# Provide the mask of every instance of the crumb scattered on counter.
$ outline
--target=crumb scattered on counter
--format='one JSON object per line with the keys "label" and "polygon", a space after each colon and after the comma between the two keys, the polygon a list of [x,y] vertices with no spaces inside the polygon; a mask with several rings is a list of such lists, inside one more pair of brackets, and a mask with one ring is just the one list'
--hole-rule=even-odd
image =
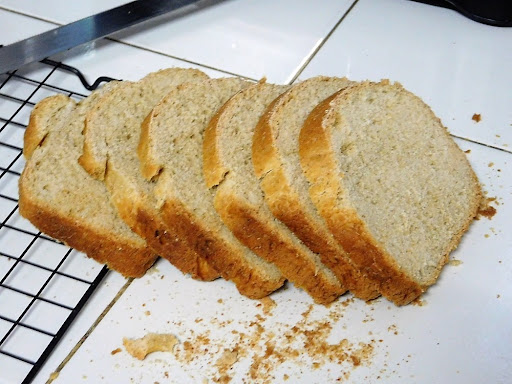
{"label": "crumb scattered on counter", "polygon": [[263,313],[268,316],[268,315],[272,315],[272,311],[276,306],[277,305],[275,301],[271,298],[267,296],[259,300],[261,304],[262,305],[258,304],[257,307],[262,306]]}
{"label": "crumb scattered on counter", "polygon": [[496,203],[496,197],[493,197],[489,198],[483,198],[478,211],[477,218],[478,219],[483,216],[487,218],[488,219],[492,219],[492,218],[497,212],[496,208],[495,208],[489,204],[494,203]]}
{"label": "crumb scattered on counter", "polygon": [[477,113],[473,114],[472,119],[473,121],[477,122],[477,123],[481,121],[481,114],[475,114]]}
{"label": "crumb scattered on counter", "polygon": [[154,352],[172,352],[179,341],[175,335],[171,334],[163,334],[149,333],[142,338],[134,339],[123,338],[123,344],[129,354],[140,360],[144,360],[147,355]]}
{"label": "crumb scattered on counter", "polygon": [[115,349],[111,351],[111,355],[114,355],[120,352],[121,352],[121,348],[116,348],[118,349]]}
{"label": "crumb scattered on counter", "polygon": [[[183,367],[202,366],[201,376],[206,376],[209,382],[226,384],[238,379],[238,374],[245,378],[241,383],[269,383],[276,379],[275,374],[279,367],[290,364],[309,370],[319,369],[326,364],[333,364],[339,367],[333,377],[343,381],[348,380],[352,371],[362,365],[370,366],[376,344],[383,341],[373,339],[371,334],[369,342],[352,342],[346,338],[332,340],[331,335],[336,323],[344,316],[343,312],[352,299],[331,306],[321,319],[315,319],[313,313],[317,307],[312,304],[305,308],[297,321],[292,324],[278,322],[270,327],[266,327],[266,322],[272,315],[271,311],[278,306],[273,299],[257,301],[256,306],[263,311],[249,318],[240,321],[239,327],[228,332],[223,340],[214,340],[210,329],[200,331],[188,328],[181,344],[173,334],[149,334],[140,339],[134,340],[123,339],[123,343],[130,354],[138,359],[142,359],[151,352],[165,350],[173,352],[173,356]],[[222,328],[231,326],[232,321],[224,321],[215,318],[210,320],[213,327]],[[289,374],[284,374],[283,379],[293,381]],[[396,325],[389,328],[397,334]]]}
{"label": "crumb scattered on counter", "polygon": [[449,265],[454,266],[458,266],[464,263],[460,260],[455,259],[451,259],[449,262]]}

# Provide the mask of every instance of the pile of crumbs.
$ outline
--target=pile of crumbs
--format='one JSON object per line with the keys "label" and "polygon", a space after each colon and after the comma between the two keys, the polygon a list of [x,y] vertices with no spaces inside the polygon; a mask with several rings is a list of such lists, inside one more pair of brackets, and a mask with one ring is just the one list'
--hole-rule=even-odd
{"label": "pile of crumbs", "polygon": [[[230,331],[232,338],[221,343],[213,341],[209,330],[199,333],[189,329],[190,335],[179,342],[177,337],[172,334],[149,334],[143,338],[134,340],[124,339],[124,345],[128,352],[138,358],[159,349],[157,339],[161,338],[162,342],[160,351],[171,351],[176,359],[185,369],[195,362],[203,365],[206,358],[210,372],[208,379],[215,383],[228,383],[232,381],[236,373],[243,376],[241,383],[268,383],[275,380],[278,368],[287,369],[291,366],[302,368],[309,372],[329,364],[328,370],[338,382],[347,380],[353,370],[362,365],[370,365],[376,341],[372,339],[367,343],[360,342],[354,343],[344,338],[336,342],[329,341],[334,324],[343,317],[342,310],[343,304],[330,307],[327,315],[318,320],[314,320],[311,315],[315,306],[311,304],[294,325],[279,324],[265,329],[266,316],[271,316],[276,304],[271,298],[265,298],[257,305],[264,315],[256,314],[254,318],[241,323]],[[225,327],[232,324],[211,319],[213,327]],[[281,379],[286,380],[290,379],[292,373],[281,370]],[[177,343],[169,343],[169,339]]]}

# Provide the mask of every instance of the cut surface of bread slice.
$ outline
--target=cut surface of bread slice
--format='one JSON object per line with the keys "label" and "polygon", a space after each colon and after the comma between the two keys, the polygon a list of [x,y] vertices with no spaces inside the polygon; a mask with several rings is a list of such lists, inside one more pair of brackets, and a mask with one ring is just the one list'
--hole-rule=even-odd
{"label": "cut surface of bread slice", "polygon": [[128,226],[122,221],[109,201],[107,192],[102,182],[95,180],[86,173],[78,163],[83,144],[82,129],[86,112],[98,99],[102,93],[119,86],[119,83],[111,83],[78,103],[63,95],[52,96],[38,103],[32,113],[24,140],[24,151],[27,161],[19,182],[19,203],[20,213],[43,232],[57,239],[128,277],[140,277],[153,264],[157,257],[147,246],[145,241],[130,230]]}
{"label": "cut surface of bread slice", "polygon": [[179,238],[166,226],[155,207],[156,203],[153,191],[154,183],[143,178],[140,172],[140,164],[136,152],[140,137],[141,124],[157,103],[173,88],[185,82],[196,82],[205,80],[209,77],[200,71],[191,69],[171,68],[149,74],[139,82],[125,82],[114,90],[103,95],[93,108],[88,112],[85,122],[83,154],[80,158],[80,164],[94,177],[104,182],[110,194],[111,202],[117,209],[121,218],[128,224],[133,231],[145,239],[150,247],[158,254],[169,261],[185,274],[189,274],[194,278],[208,281],[216,278],[220,275],[183,240]]}
{"label": "cut surface of bread slice", "polygon": [[343,90],[319,104],[308,117],[300,134],[300,160],[311,185],[310,196],[335,237],[358,266],[379,283],[381,294],[398,305],[406,304],[417,297],[429,286],[435,283],[452,250],[456,247],[476,214],[481,200],[481,190],[477,179],[465,155],[457,146],[439,120],[422,100],[399,85],[384,81],[379,83],[366,82]]}
{"label": "cut surface of bread slice", "polygon": [[206,187],[202,170],[203,161],[202,150],[204,130],[213,115],[231,96],[248,85],[247,82],[234,78],[208,80],[201,83],[192,83],[180,85],[166,96],[153,110],[144,121],[138,151],[144,177],[156,181],[155,192],[157,207],[170,228],[188,241],[190,245],[212,265],[225,279],[233,281],[240,293],[251,298],[262,298],[282,286],[284,279],[277,268],[254,254],[240,243],[223,223],[213,206],[213,192]]}
{"label": "cut surface of bread slice", "polygon": [[319,257],[304,245],[287,227],[274,217],[265,202],[262,191],[252,165],[252,143],[255,126],[268,105],[289,87],[261,82],[236,94],[225,104],[211,121],[207,129],[204,142],[204,168],[205,178],[209,187],[216,187],[215,207],[226,224],[241,241],[261,257],[277,265],[283,275],[296,286],[308,292],[317,303],[326,304],[334,300],[345,291],[331,270],[322,263]]}
{"label": "cut surface of bread slice", "polygon": [[346,287],[357,297],[364,300],[376,298],[379,294],[377,285],[359,271],[333,237],[324,221],[317,211],[309,196],[309,184],[301,168],[299,158],[299,134],[305,120],[314,107],[329,96],[353,83],[345,78],[339,78],[319,76],[304,81],[294,86],[271,103],[257,124],[254,134],[252,150],[254,169],[265,195],[265,200],[273,214],[291,230],[313,251],[319,254],[323,263],[329,267]]}

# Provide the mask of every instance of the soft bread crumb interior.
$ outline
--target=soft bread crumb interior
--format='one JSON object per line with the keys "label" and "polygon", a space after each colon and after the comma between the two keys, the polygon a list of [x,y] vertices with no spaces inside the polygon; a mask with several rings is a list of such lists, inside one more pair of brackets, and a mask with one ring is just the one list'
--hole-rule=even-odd
{"label": "soft bread crumb interior", "polygon": [[345,194],[340,194],[340,204],[353,206],[365,222],[370,232],[396,260],[406,273],[422,285],[429,285],[436,279],[444,258],[454,245],[452,240],[468,225],[468,217],[472,218],[475,201],[475,191],[479,189],[473,173],[464,155],[449,136],[440,122],[420,99],[396,86],[381,86],[377,87],[362,87],[355,93],[346,92],[346,97],[335,110],[329,121],[339,127],[333,131],[334,152],[338,154],[341,175]]}

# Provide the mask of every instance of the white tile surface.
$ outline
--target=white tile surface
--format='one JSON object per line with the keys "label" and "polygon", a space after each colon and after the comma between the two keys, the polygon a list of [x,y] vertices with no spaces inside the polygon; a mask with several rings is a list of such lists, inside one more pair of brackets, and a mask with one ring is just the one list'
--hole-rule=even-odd
{"label": "white tile surface", "polygon": [[0,10],[0,24],[1,28],[0,45],[7,45],[43,32],[55,28],[54,24],[43,21],[31,19],[27,23],[27,18],[21,15],[14,13]]}
{"label": "white tile surface", "polygon": [[[277,2],[272,0],[238,0],[226,1],[207,9],[176,20],[169,20],[165,17],[139,27],[134,27],[113,37],[132,44],[186,60],[255,79],[265,76],[272,82],[287,83],[350,6],[354,0],[331,1],[287,0]],[[62,23],[70,20],[63,13],[31,2],[6,2],[3,4],[28,14],[33,14]],[[84,9],[82,14],[90,12]]]}
{"label": "white tile surface", "polygon": [[45,0],[44,2],[34,1],[0,0],[0,7],[7,9],[12,10],[49,21],[58,24],[66,24],[77,20],[118,6],[130,2],[127,0],[92,0],[76,2],[64,2],[60,0]]}
{"label": "white tile surface", "polygon": [[[457,383],[480,382],[506,383],[512,380],[512,350],[509,342],[512,338],[512,233],[507,229],[512,211],[512,154],[465,141],[457,140],[463,150],[470,150],[469,158],[490,197],[496,197],[497,214],[490,220],[483,218],[474,222],[458,249],[452,255],[452,259],[460,261],[460,265],[446,265],[439,282],[424,295],[422,306],[411,305],[399,308],[380,298],[370,305],[356,300],[345,307],[342,299],[329,308],[315,306],[310,318],[327,319],[329,314],[336,313],[343,315],[334,325],[329,339],[332,344],[343,338],[356,345],[360,342],[374,344],[374,352],[367,364],[359,366],[329,364],[313,369],[305,354],[302,364],[293,361],[274,367],[275,383],[287,382],[283,378],[285,373],[290,376],[288,383],[316,383],[335,382],[343,369],[351,376],[348,382],[417,383]],[[239,340],[237,331],[249,336],[254,334],[254,321],[264,327],[262,339],[267,339],[272,331],[279,347],[280,339],[294,325],[303,326],[301,315],[311,302],[307,295],[291,287],[272,296],[277,304],[272,316],[264,315],[257,301],[247,300],[238,295],[232,285],[223,281],[201,283],[183,277],[165,263],[158,263],[157,270],[132,284],[60,374],[56,383],[80,382],[89,383],[133,382],[144,383],[165,382],[166,373],[176,383],[199,383],[218,374],[214,364],[225,348],[232,348]],[[208,352],[198,352],[195,361],[181,364],[171,353],[155,353],[140,362],[127,354],[122,344],[123,337],[136,338],[150,332],[175,333],[182,342],[195,340],[200,334],[209,337]],[[256,360],[249,356],[241,356],[230,372],[234,383],[253,382],[248,375],[249,365]],[[263,356],[266,352],[255,348],[250,351]],[[119,347],[121,352],[111,355]],[[183,344],[177,349],[178,357]]]}
{"label": "white tile surface", "polygon": [[[497,28],[476,23],[452,11],[406,0],[386,0],[380,1],[360,0],[299,77],[304,78],[319,74],[345,76],[355,80],[369,79],[374,81],[386,78],[399,82],[425,100],[453,134],[512,151],[512,28]],[[474,113],[481,115],[481,121],[477,123],[471,119]]]}

